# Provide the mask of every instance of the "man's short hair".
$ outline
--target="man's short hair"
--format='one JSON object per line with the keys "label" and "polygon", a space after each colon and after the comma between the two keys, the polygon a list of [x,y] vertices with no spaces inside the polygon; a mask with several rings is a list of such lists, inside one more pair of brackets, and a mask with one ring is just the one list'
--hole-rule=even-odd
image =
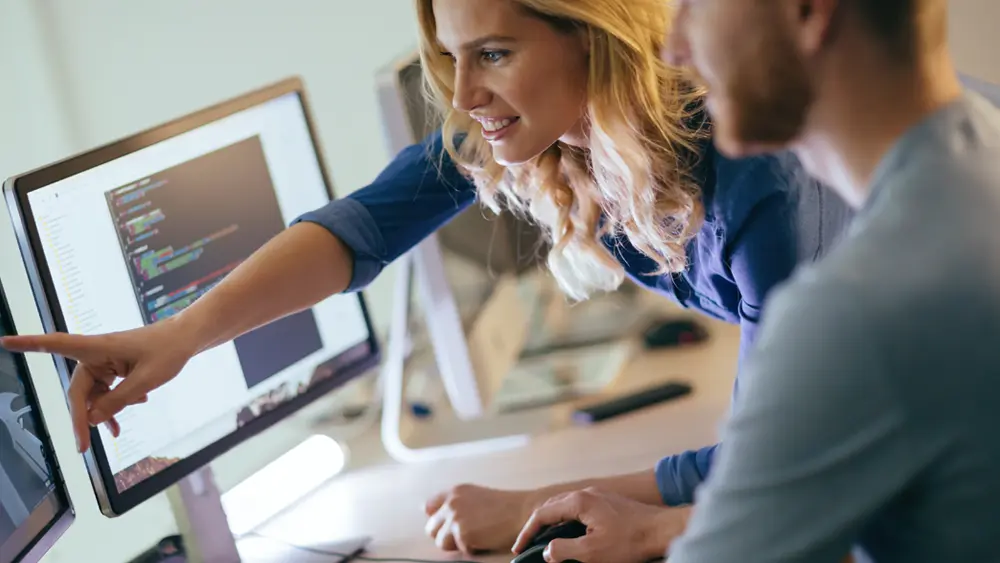
{"label": "man's short hair", "polygon": [[884,42],[896,54],[906,58],[910,57],[921,47],[944,40],[947,3],[943,0],[853,0],[854,7],[860,18],[874,35]]}

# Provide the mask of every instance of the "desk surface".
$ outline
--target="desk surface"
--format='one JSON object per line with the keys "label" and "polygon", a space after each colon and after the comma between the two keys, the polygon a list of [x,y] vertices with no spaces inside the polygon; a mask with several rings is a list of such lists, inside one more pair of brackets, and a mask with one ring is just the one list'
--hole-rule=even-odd
{"label": "desk surface", "polygon": [[[556,482],[636,471],[650,467],[665,455],[707,445],[715,441],[718,424],[729,407],[739,334],[735,327],[710,322],[711,340],[697,347],[641,355],[632,361],[610,391],[618,393],[675,377],[691,381],[696,389],[692,395],[588,428],[567,426],[534,438],[528,446],[516,450],[494,453],[486,456],[415,465],[388,464],[356,470],[341,475],[260,529],[261,533],[300,545],[310,545],[320,548],[324,543],[350,537],[372,536],[369,556],[385,558],[400,557],[447,561],[464,558],[439,552],[423,531],[425,519],[422,508],[424,501],[434,494],[464,481],[501,488],[529,488]],[[510,561],[510,553],[472,558],[487,563]],[[378,441],[378,430],[363,436],[367,442]],[[318,557],[314,561],[329,561]]]}

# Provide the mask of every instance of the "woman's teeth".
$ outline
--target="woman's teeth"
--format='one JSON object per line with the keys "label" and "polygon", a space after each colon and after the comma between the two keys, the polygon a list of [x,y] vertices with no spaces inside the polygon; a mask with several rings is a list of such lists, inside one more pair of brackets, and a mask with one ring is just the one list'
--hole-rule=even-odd
{"label": "woman's teeth", "polygon": [[483,129],[489,132],[495,132],[507,127],[513,123],[513,119],[502,119],[504,120],[488,121],[483,121],[482,123]]}

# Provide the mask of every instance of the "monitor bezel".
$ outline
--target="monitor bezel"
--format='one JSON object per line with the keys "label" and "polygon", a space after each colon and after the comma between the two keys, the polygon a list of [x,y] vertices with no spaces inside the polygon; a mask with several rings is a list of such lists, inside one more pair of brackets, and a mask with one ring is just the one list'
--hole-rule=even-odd
{"label": "monitor bezel", "polygon": [[[38,437],[49,448],[48,465],[52,472],[51,477],[54,487],[30,513],[27,521],[15,529],[15,533],[3,543],[0,543],[0,563],[33,563],[39,561],[65,533],[75,520],[75,512],[69,493],[41,407],[32,377],[25,356],[20,353],[9,352],[13,357],[15,368],[22,377],[27,402],[33,406]],[[0,282],[0,326],[6,335],[18,335],[3,283]],[[2,555],[13,549],[18,550],[10,560],[3,559]],[[10,543],[20,536],[31,538],[17,545]]]}
{"label": "monitor bezel", "polygon": [[[302,78],[294,76],[55,163],[9,179],[5,182],[4,192],[15,227],[16,235],[46,332],[66,332],[67,326],[58,303],[51,275],[44,261],[34,258],[44,256],[27,195],[35,190],[239,112],[289,94],[296,94],[301,105],[314,151],[329,200],[335,199],[335,192],[324,159]],[[368,331],[368,339],[340,353],[335,357],[350,360],[344,365],[338,367],[335,375],[316,383],[304,393],[263,414],[195,453],[122,492],[117,490],[97,429],[91,428],[91,447],[84,455],[93,488],[102,512],[109,517],[117,517],[171,486],[200,468],[347,382],[366,373],[380,363],[381,352],[363,292],[356,293]],[[54,354],[55,364],[64,388],[68,389],[73,363]]]}

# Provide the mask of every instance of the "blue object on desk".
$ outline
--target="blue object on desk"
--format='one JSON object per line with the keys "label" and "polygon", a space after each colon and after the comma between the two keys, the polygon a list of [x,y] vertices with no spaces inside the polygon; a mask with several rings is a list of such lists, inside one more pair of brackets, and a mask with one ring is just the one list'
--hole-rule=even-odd
{"label": "blue object on desk", "polygon": [[411,413],[418,419],[425,419],[429,418],[433,415],[433,411],[431,407],[425,403],[417,402],[412,402],[410,406]]}

